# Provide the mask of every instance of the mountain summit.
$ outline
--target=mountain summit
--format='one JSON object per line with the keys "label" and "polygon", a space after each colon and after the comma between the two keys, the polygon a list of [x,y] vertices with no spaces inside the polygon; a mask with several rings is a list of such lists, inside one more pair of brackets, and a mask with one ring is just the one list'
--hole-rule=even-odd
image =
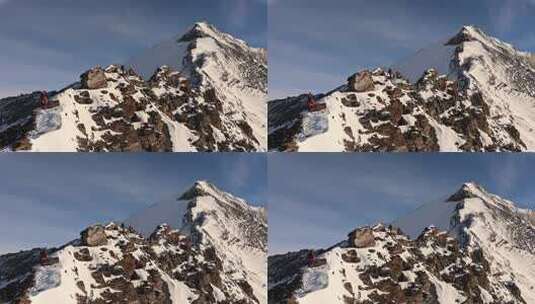
{"label": "mountain summit", "polygon": [[119,303],[161,304],[180,303],[229,303],[258,304],[267,303],[266,281],[267,222],[265,209],[251,206],[244,200],[225,192],[206,182],[198,182],[187,191],[173,200],[158,203],[138,213],[121,224],[93,225],[82,232],[80,238],[59,248],[38,249],[0,256],[0,302],[17,304],[62,303],[82,304]]}
{"label": "mountain summit", "polygon": [[207,23],[197,23],[189,30],[130,59],[123,65],[111,65],[105,68],[95,67],[82,74],[79,82],[61,90],[47,93],[47,102],[43,103],[43,94],[35,93],[0,100],[0,149],[39,151],[260,151],[266,150],[266,115],[267,67],[266,50],[249,47],[245,42],[220,31]]}
{"label": "mountain summit", "polygon": [[465,183],[444,202],[426,205],[388,226],[378,224],[367,227],[359,227],[349,233],[346,239],[328,249],[307,250],[269,257],[269,303],[364,303],[368,304],[393,303],[504,303],[518,304],[535,303],[535,215],[532,211],[516,207],[512,202],[490,193],[475,183]]}
{"label": "mountain summit", "polygon": [[535,55],[517,50],[512,46],[488,35],[474,26],[465,26],[449,39],[421,50],[391,67],[360,71],[348,78],[347,82],[330,92],[314,96],[315,102],[326,106],[324,110],[315,111],[306,103],[310,97],[303,95],[269,102],[269,149],[288,151],[535,151]]}

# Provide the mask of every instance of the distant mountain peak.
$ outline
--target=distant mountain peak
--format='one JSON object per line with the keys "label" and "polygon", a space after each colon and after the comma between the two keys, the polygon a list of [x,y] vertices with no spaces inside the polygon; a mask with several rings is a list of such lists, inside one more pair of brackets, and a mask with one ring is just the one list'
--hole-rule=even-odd
{"label": "distant mountain peak", "polygon": [[489,36],[481,29],[473,25],[466,25],[461,28],[457,34],[450,39],[446,44],[447,45],[458,45],[464,42],[472,41],[477,40],[488,39]]}
{"label": "distant mountain peak", "polygon": [[222,192],[222,190],[218,189],[215,185],[207,181],[203,180],[198,180],[187,190],[179,197],[179,200],[190,200],[196,197],[201,196],[209,195],[214,193],[215,192]]}
{"label": "distant mountain peak", "polygon": [[214,26],[205,21],[200,21],[202,22],[197,22],[181,36],[178,40],[178,42],[189,42],[199,38],[210,37],[215,38],[222,33]]}
{"label": "distant mountain peak", "polygon": [[485,192],[486,192],[481,186],[474,182],[466,182],[452,195],[449,197],[447,201],[454,201],[454,202],[469,198],[477,197],[480,193]]}

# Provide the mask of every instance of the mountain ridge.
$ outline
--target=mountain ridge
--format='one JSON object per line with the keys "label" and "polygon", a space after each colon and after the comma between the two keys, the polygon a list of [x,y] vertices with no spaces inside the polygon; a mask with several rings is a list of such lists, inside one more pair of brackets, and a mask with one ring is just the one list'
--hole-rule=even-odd
{"label": "mountain ridge", "polygon": [[316,96],[317,102],[325,104],[327,109],[320,111],[310,111],[306,106],[307,95],[269,101],[269,149],[281,151],[361,151],[407,152],[428,151],[452,152],[457,151],[473,152],[494,151],[531,151],[535,149],[533,129],[535,115],[532,109],[535,104],[535,67],[532,62],[533,54],[522,52],[472,26],[465,26],[457,34],[441,43],[419,51],[412,57],[387,69],[363,70],[349,77],[347,83],[329,94]]}
{"label": "mountain ridge", "polygon": [[[166,223],[167,217],[154,222],[151,233],[142,233],[138,222],[125,221],[121,223],[95,224],[82,231],[79,238],[61,247],[48,249],[40,248],[0,256],[0,301],[14,304],[49,303],[60,301],[64,303],[132,303],[190,303],[194,304],[209,303],[239,303],[243,304],[268,303],[264,288],[266,278],[267,220],[263,208],[250,206],[246,201],[225,192],[205,181],[199,181],[183,193],[190,193],[181,201],[175,200],[176,204],[184,204],[180,212],[170,215],[178,218],[180,227],[176,227],[177,222]],[[201,191],[192,194],[192,189]]]}
{"label": "mountain ridge", "polygon": [[[443,202],[428,204],[428,210],[418,211],[387,226],[382,224],[355,228],[344,241],[328,249],[299,251],[269,257],[269,287],[270,303],[315,303],[327,301],[331,303],[389,303],[393,300],[403,303],[531,303],[535,297],[534,290],[535,258],[533,254],[535,246],[535,228],[530,210],[517,208],[512,202],[490,193],[474,182],[464,184]],[[315,259],[310,261],[311,252]],[[442,206],[449,206],[445,211]]]}
{"label": "mountain ridge", "polygon": [[[266,126],[267,62],[265,50],[250,47],[243,41],[221,32],[208,23],[197,23],[183,35],[162,43],[131,59],[124,65],[110,65],[105,68],[97,66],[82,74],[79,82],[57,92],[49,92],[48,97],[50,101],[46,107],[40,104],[38,93],[0,100],[0,111],[2,115],[0,122],[0,145],[1,149],[41,151],[205,151],[264,151],[266,146],[265,131]],[[191,40],[179,40],[182,36],[190,34]]]}

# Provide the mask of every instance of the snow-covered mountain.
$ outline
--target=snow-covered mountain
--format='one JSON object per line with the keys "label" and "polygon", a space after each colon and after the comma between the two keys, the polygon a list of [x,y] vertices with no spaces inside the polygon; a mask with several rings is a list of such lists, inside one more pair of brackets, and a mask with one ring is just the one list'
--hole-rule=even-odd
{"label": "snow-covered mountain", "polygon": [[267,144],[266,132],[267,56],[265,50],[250,47],[243,41],[221,32],[211,25],[202,22],[196,24],[185,33],[162,43],[129,60],[123,65],[111,65],[106,68],[95,67],[83,74],[80,81],[57,92],[49,92],[49,105],[42,108],[38,92],[0,100],[0,149],[43,151],[265,151]]}
{"label": "snow-covered mountain", "polygon": [[61,303],[69,304],[132,303],[156,304],[187,303],[196,304],[207,303],[242,304],[267,303],[266,283],[267,279],[267,225],[266,214],[263,208],[251,206],[244,200],[222,191],[211,184],[200,181],[183,194],[171,200],[158,203],[126,220],[123,224],[94,225],[83,231],[80,238],[60,248],[38,249],[0,256],[0,303],[20,304]]}
{"label": "snow-covered mountain", "polygon": [[306,250],[269,257],[269,303],[367,303],[429,303],[452,304],[460,303],[519,304],[535,303],[535,215],[533,211],[518,208],[511,202],[489,193],[474,183],[465,184],[445,202],[426,205],[407,216],[388,226],[380,224],[370,227],[361,227],[351,232],[345,240],[325,250]]}
{"label": "snow-covered mountain", "polygon": [[472,26],[465,26],[454,36],[448,40],[419,51],[414,55],[391,67],[360,71],[349,78],[348,82],[330,92],[316,97],[318,103],[326,103],[326,109],[318,112],[309,112],[306,103],[307,97],[303,95],[269,102],[269,149],[287,151],[535,151],[535,54],[520,51]]}

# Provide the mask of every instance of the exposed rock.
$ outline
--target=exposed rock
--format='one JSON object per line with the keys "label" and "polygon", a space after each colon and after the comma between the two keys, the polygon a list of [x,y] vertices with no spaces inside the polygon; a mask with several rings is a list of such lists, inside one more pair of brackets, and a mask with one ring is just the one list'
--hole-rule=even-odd
{"label": "exposed rock", "polygon": [[[458,299],[464,299],[464,303],[481,303],[482,291],[504,303],[502,292],[507,291],[518,301],[508,303],[525,303],[517,286],[512,282],[507,282],[503,286],[491,285],[490,281],[489,262],[480,250],[463,250],[457,241],[445,232],[432,228],[425,229],[416,240],[411,240],[401,234],[399,230],[381,225],[354,230],[349,236],[360,237],[365,246],[355,248],[351,238],[348,247],[337,245],[336,250],[342,252],[340,261],[336,262],[343,278],[340,282],[349,295],[342,294],[345,303],[383,304],[398,303],[439,303],[437,279],[462,295]],[[270,257],[269,263],[270,271],[269,282],[288,282],[276,284],[269,289],[269,303],[276,304],[299,303],[299,298],[308,294],[303,292],[302,271],[311,271],[315,266],[297,264],[309,269],[291,270],[289,266],[303,260],[307,251],[301,251],[305,254],[292,253]],[[345,270],[357,271],[359,281],[347,280]],[[371,243],[374,232],[377,236],[377,241]],[[330,282],[323,288],[328,288],[336,282]],[[331,260],[339,255],[331,252]],[[451,296],[455,297],[454,293],[450,292]],[[329,280],[336,279],[331,276]]]}
{"label": "exposed rock", "polygon": [[464,184],[460,189],[448,198],[448,201],[455,202],[461,201],[465,199],[477,197],[468,184]]}
{"label": "exposed rock", "polygon": [[81,85],[83,89],[90,89],[90,90],[107,88],[107,82],[105,73],[103,69],[99,67],[95,67],[95,68],[89,70],[80,76],[81,80]]}
{"label": "exposed rock", "polygon": [[79,261],[83,261],[85,262],[92,261],[92,258],[88,249],[86,248],[84,248],[74,253],[74,257]]}
{"label": "exposed rock", "polygon": [[373,247],[375,244],[375,237],[373,232],[372,229],[368,228],[360,228],[353,231],[348,235],[348,239],[350,246],[352,246],[358,248],[362,248]]}
{"label": "exposed rock", "polygon": [[366,70],[357,73],[353,75],[348,78],[348,87],[349,91],[360,92],[365,92],[374,90],[374,82],[370,71]]}
{"label": "exposed rock", "polygon": [[93,102],[88,91],[81,91],[80,94],[74,96],[75,101],[80,104],[92,104]]}
{"label": "exposed rock", "polygon": [[83,245],[92,247],[95,246],[99,246],[106,245],[108,241],[107,238],[104,227],[100,225],[94,225],[81,232],[81,240]]}

